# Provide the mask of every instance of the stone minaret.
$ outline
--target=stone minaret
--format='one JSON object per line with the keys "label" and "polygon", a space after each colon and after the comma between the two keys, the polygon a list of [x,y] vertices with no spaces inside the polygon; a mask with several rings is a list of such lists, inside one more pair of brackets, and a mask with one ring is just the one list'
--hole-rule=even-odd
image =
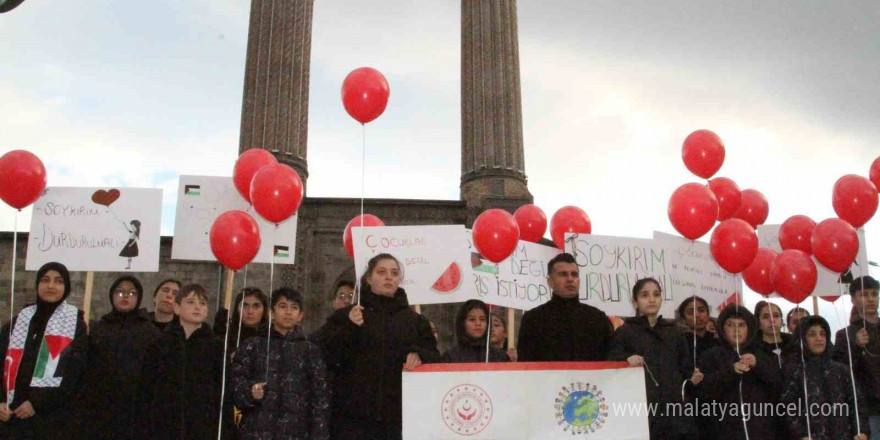
{"label": "stone minaret", "polygon": [[305,185],[308,176],[307,163],[307,147],[310,57],[312,29],[312,17],[314,0],[251,0],[251,7],[246,62],[240,143],[240,152],[253,148],[262,148],[273,152],[279,161],[292,167],[299,173]]}
{"label": "stone minaret", "polygon": [[524,163],[516,0],[462,0],[461,50],[462,94],[461,98],[462,136],[462,162],[461,197],[474,212],[497,206],[511,211],[522,204],[531,203],[532,197],[528,190]]}

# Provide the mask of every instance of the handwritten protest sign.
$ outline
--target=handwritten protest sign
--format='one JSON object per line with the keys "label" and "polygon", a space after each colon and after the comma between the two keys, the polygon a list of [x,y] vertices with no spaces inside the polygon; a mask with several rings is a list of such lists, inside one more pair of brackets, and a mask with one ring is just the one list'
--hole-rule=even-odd
{"label": "handwritten protest sign", "polygon": [[489,304],[523,310],[529,310],[548,301],[552,294],[547,282],[547,262],[562,252],[557,248],[520,240],[512,255],[496,265],[490,261],[481,259],[473,245],[471,231],[467,230],[466,235],[473,268],[473,281],[479,298]]}
{"label": "handwritten protest sign", "polygon": [[[813,259],[817,267],[818,275],[816,287],[812,296],[838,296],[854,278],[869,274],[865,235],[863,229],[857,230],[859,241],[859,251],[855,261],[843,275],[831,271],[823,266],[814,258]],[[780,225],[759,225],[757,229],[760,247],[768,248],[778,252],[782,251],[778,238]],[[772,296],[778,296],[775,292]]]}
{"label": "handwritten protest sign", "polygon": [[162,197],[162,189],[136,188],[109,188],[51,187],[34,203],[26,262],[26,270],[37,270],[45,263],[55,261],[63,263],[72,271],[118,271],[157,272],[159,264],[159,245]]}
{"label": "handwritten protest sign", "polygon": [[172,249],[172,259],[188,260],[217,261],[210,249],[209,231],[213,223],[218,216],[229,210],[242,210],[250,213],[260,226],[261,238],[261,247],[253,262],[258,263],[270,263],[274,254],[274,264],[294,264],[297,221],[296,215],[281,224],[276,228],[274,224],[262,219],[237,192],[230,177],[197,176],[181,175],[179,182],[174,237]]}
{"label": "handwritten protest sign", "polygon": [[402,280],[400,286],[406,290],[410,304],[424,304],[455,303],[477,298],[474,283],[468,282],[472,277],[470,255],[463,225],[440,225],[436,226],[352,227],[356,273],[363,273],[370,258],[383,252],[394,256],[401,262]]}
{"label": "handwritten protest sign", "polygon": [[711,254],[708,243],[697,241],[693,242],[684,238],[654,231],[654,240],[664,248],[669,265],[672,284],[676,296],[675,303],[676,307],[683,300],[693,295],[699,296],[707,301],[710,307],[716,314],[727,305],[734,303],[738,300],[742,303],[742,282],[741,277],[736,277],[722,269],[715,261]]}

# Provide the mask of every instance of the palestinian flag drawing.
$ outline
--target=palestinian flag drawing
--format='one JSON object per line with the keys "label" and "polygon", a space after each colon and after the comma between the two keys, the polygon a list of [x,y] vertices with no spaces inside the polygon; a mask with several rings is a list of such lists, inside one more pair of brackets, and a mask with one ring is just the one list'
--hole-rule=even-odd
{"label": "palestinian flag drawing", "polygon": [[274,246],[274,254],[273,254],[275,258],[282,258],[280,259],[288,258],[290,257],[289,248],[288,246],[281,246],[278,245]]}
{"label": "palestinian flag drawing", "polygon": [[189,196],[199,196],[200,194],[200,185],[185,185],[184,190],[184,195]]}

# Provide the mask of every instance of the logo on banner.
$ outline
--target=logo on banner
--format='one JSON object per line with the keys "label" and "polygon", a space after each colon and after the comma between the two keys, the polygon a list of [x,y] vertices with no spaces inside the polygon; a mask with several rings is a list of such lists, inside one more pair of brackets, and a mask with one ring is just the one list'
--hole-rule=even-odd
{"label": "logo on banner", "polygon": [[492,403],[490,397],[484,390],[477,386],[469,384],[462,384],[453,388],[444,396],[442,404],[442,416],[447,427],[452,431],[461,435],[473,435],[479,433],[488,426],[492,418]]}
{"label": "logo on banner", "polygon": [[608,416],[608,407],[602,392],[593,384],[581,382],[577,382],[561,388],[555,401],[554,409],[557,422],[565,431],[569,431],[573,434],[584,434],[596,432],[603,426]]}

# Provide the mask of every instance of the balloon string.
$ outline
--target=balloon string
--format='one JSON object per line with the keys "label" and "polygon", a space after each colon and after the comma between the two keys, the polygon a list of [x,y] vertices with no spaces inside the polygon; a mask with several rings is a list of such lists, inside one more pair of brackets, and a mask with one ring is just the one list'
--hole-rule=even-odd
{"label": "balloon string", "polygon": [[9,306],[10,318],[10,326],[14,316],[14,306],[15,280],[17,256],[17,222],[18,210],[16,210],[14,214],[14,223],[13,242],[12,265],[11,272],[11,285]]}
{"label": "balloon string", "polygon": [[485,362],[488,363],[489,361],[490,344],[491,324],[491,314],[490,312],[490,316],[487,316],[487,320],[486,341],[486,358]]}
{"label": "balloon string", "polygon": [[[365,157],[366,143],[365,124],[362,123],[362,158],[361,189],[360,212],[360,227],[363,228],[364,216],[365,183]],[[360,278],[355,273],[355,289],[357,297],[356,305],[360,305]]]}
{"label": "balloon string", "polygon": [[[241,300],[239,303],[238,312],[239,310],[238,323],[238,327],[236,341],[236,350],[240,345],[240,339],[242,326],[243,316],[244,294],[243,295],[244,289],[242,289]],[[265,311],[262,313],[266,313]]]}
{"label": "balloon string", "polygon": [[[799,333],[804,333],[804,329],[801,329],[799,323],[798,328],[798,338],[800,342],[800,348],[803,371],[804,397],[806,408],[805,415],[807,427],[807,437],[812,439],[811,431],[811,427],[809,413],[809,403],[807,383],[807,370],[805,362],[803,339],[802,335]],[[798,308],[801,306],[802,302],[798,304]]]}
{"label": "balloon string", "polygon": [[770,314],[771,319],[771,326],[773,333],[774,343],[776,350],[774,353],[776,354],[778,362],[780,369],[782,368],[781,356],[781,352],[779,346],[779,340],[781,337],[781,335],[778,336],[777,331],[775,325],[775,318],[773,314],[773,306],[772,308],[773,303],[768,302],[768,306]]}
{"label": "balloon string", "polygon": [[[740,295],[738,291],[738,274],[733,274],[734,284],[735,289],[734,293],[735,297],[736,311],[739,315],[740,301]],[[743,377],[740,374],[739,383],[739,396],[741,408],[745,406],[742,388]],[[749,440],[747,420],[746,419],[745,412],[743,412],[741,419],[742,419],[744,430],[746,440]],[[742,356],[740,350],[739,336],[740,332],[737,326],[736,337],[736,347],[737,355],[740,356],[740,362]],[[722,284],[724,279],[722,275]]]}
{"label": "balloon string", "polygon": [[[855,416],[857,427],[857,433],[862,433],[861,429],[859,417],[858,399],[857,395],[855,379],[854,380],[853,363],[852,350],[850,338],[849,333],[849,324],[843,328],[847,338],[847,349],[849,364],[849,369],[853,391],[853,397],[855,408]],[[835,304],[835,311],[837,314],[837,309]],[[855,330],[855,326],[852,326],[853,330]],[[838,317],[839,320],[839,314]]]}
{"label": "balloon string", "polygon": [[[697,311],[696,294],[696,290],[692,290],[692,302],[691,302],[693,318],[693,360],[694,358],[693,365],[696,370],[697,367],[697,340],[696,317]],[[691,251],[695,244],[695,240],[691,240]]]}
{"label": "balloon string", "polygon": [[[277,223],[273,230],[272,245],[271,249],[272,249],[270,261],[270,284],[269,289],[270,309],[272,304],[274,276],[274,251],[276,236],[278,226]],[[272,325],[272,315],[270,310],[268,323],[267,334],[266,361],[266,370],[265,379],[268,384],[270,348]]]}
{"label": "balloon string", "polygon": [[228,360],[228,344],[230,328],[227,322],[224,340],[223,365],[222,369],[221,392],[218,426],[218,433],[217,440],[222,440],[223,432],[223,410],[225,395],[226,375]]}
{"label": "balloon string", "polygon": [[[220,310],[222,302],[222,271],[223,267],[221,263],[218,266],[218,295],[217,306],[216,310]],[[230,314],[227,318],[231,316]],[[228,322],[227,325],[228,327]]]}

